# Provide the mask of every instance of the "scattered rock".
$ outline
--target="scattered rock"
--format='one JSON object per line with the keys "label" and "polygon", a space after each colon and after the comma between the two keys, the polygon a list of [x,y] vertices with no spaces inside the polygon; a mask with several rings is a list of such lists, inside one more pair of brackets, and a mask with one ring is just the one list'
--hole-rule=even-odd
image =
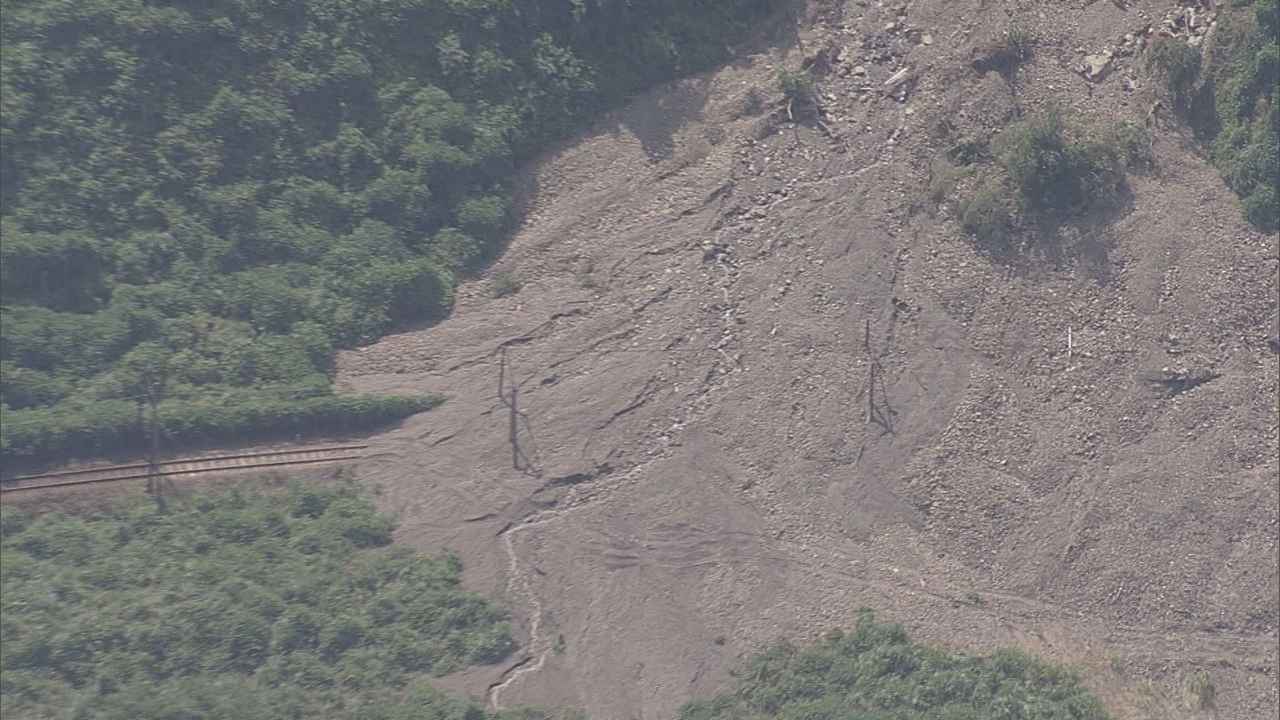
{"label": "scattered rock", "polygon": [[910,66],[907,66],[894,73],[883,85],[887,88],[895,88],[910,78],[911,72]]}
{"label": "scattered rock", "polygon": [[912,68],[909,66],[901,69],[896,72],[884,83],[883,90],[884,94],[895,97],[900,102],[905,102],[907,99],[915,82],[915,78],[912,72]]}
{"label": "scattered rock", "polygon": [[1089,55],[1085,56],[1083,64],[1080,69],[1085,78],[1093,82],[1101,82],[1110,71],[1113,57],[1111,51],[1102,53]]}

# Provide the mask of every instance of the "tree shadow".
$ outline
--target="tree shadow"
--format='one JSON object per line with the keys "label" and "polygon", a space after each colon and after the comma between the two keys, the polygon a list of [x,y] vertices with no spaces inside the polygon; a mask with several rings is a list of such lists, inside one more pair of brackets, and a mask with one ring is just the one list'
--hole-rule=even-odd
{"label": "tree shadow", "polygon": [[1118,187],[1115,195],[1104,204],[1073,213],[1039,213],[1031,215],[1020,225],[1008,228],[1008,236],[994,240],[987,240],[971,237],[976,251],[991,263],[1004,269],[1009,276],[1027,277],[1036,270],[1047,267],[1056,270],[1077,269],[1099,285],[1106,286],[1114,280],[1114,271],[1110,256],[1116,244],[1111,228],[1135,208],[1135,197],[1126,181]]}
{"label": "tree shadow", "polygon": [[580,131],[546,144],[535,156],[526,159],[512,172],[510,215],[511,231],[504,240],[487,249],[485,256],[464,272],[469,275],[477,274],[504,253],[516,231],[524,225],[540,194],[537,171],[546,158],[554,157],[588,137],[604,133],[619,135],[624,131],[636,137],[650,161],[657,162],[670,158],[675,150],[675,139],[680,129],[692,122],[706,120],[705,109],[712,96],[714,75],[725,66],[740,70],[751,67],[755,56],[777,48],[791,48],[800,45],[799,28],[807,3],[800,0],[786,2],[764,23],[737,43],[726,47],[728,56],[724,61],[690,74],[664,82],[617,100]]}
{"label": "tree shadow", "polygon": [[[753,57],[775,48],[792,48],[800,45],[799,28],[809,5],[802,0],[793,0],[785,3],[753,33],[745,38],[737,45],[728,47],[730,57],[725,66],[738,70],[748,69],[752,65]],[[831,10],[820,6],[817,11],[820,15]],[[836,12],[842,12],[842,5],[838,3],[828,3],[841,9]]]}
{"label": "tree shadow", "polygon": [[1115,278],[1110,255],[1116,244],[1110,230],[1116,222],[1131,213],[1135,205],[1134,195],[1127,181],[1117,188],[1117,193],[1104,205],[1068,216],[1052,216],[1041,218],[1037,224],[1031,249],[1031,257],[1048,263],[1056,269],[1077,268],[1100,285],[1107,285]]}
{"label": "tree shadow", "polygon": [[[507,252],[513,239],[528,220],[542,193],[538,177],[540,169],[546,162],[590,137],[605,134],[619,136],[625,132],[637,138],[650,162],[656,163],[671,159],[675,153],[677,134],[690,123],[706,121],[706,108],[712,97],[716,72],[728,67],[741,70],[751,67],[756,56],[778,48],[787,49],[800,45],[799,29],[805,12],[811,6],[803,0],[787,0],[765,21],[726,47],[726,57],[706,67],[698,68],[625,96],[615,98],[583,120],[577,129],[544,143],[534,152],[516,159],[511,169],[507,186],[509,201],[506,229],[497,240],[482,243],[477,256],[455,272],[462,279],[476,279]],[[392,333],[421,330],[433,326],[448,316],[447,310],[442,316],[426,318],[397,326]],[[832,11],[839,3],[829,0],[817,4],[817,13]]]}
{"label": "tree shadow", "polygon": [[670,158],[674,151],[676,134],[689,123],[705,119],[705,109],[711,93],[711,79],[707,73],[701,76],[678,81],[653,90],[614,114],[608,131],[615,136],[626,130],[639,141],[649,159],[654,162]]}
{"label": "tree shadow", "polygon": [[706,120],[705,109],[712,95],[714,75],[725,66],[740,70],[750,67],[754,56],[778,48],[789,49],[800,45],[799,28],[806,4],[798,0],[783,4],[766,22],[745,37],[735,46],[726,46],[727,59],[682,78],[671,80],[623,100],[614,112],[606,116],[606,130],[616,135],[625,130],[639,141],[649,159],[654,162],[670,159],[674,153],[676,133],[691,123]]}
{"label": "tree shadow", "polygon": [[1213,77],[1206,77],[1189,99],[1181,106],[1175,108],[1175,112],[1184,119],[1198,142],[1208,145],[1215,139],[1221,130],[1221,122],[1217,112],[1216,83]]}

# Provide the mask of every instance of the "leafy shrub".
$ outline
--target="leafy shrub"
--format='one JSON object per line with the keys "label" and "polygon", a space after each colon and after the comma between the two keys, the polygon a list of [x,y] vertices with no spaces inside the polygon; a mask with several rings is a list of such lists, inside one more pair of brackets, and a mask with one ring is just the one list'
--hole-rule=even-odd
{"label": "leafy shrub", "polygon": [[817,93],[816,84],[812,76],[806,71],[792,71],[784,69],[779,71],[777,80],[779,89],[789,103],[794,103],[794,109],[805,109],[816,103]]}
{"label": "leafy shrub", "polygon": [[1023,205],[1029,210],[1067,216],[1114,203],[1124,183],[1125,155],[1128,151],[1114,144],[1089,138],[1073,139],[1068,138],[1060,113],[1051,110],[1029,120],[1014,124],[997,137],[995,152],[997,161],[1007,174]]}
{"label": "leafy shrub", "polygon": [[1118,150],[1127,168],[1150,168],[1154,162],[1154,156],[1152,150],[1152,137],[1146,129],[1130,122],[1121,122],[1112,128],[1102,142],[1107,145]]}
{"label": "leafy shrub", "polygon": [[[1102,131],[1087,132],[1079,128],[1068,129],[1057,111],[1052,109],[1007,127],[990,144],[996,167],[986,169],[958,206],[961,227],[993,255],[1007,255],[1015,249],[1015,232],[1031,223],[1052,225],[1076,221],[1086,214],[1117,206],[1127,189],[1126,171],[1132,167],[1151,166],[1150,136],[1142,129],[1126,122]],[[954,145],[947,157],[954,156]]]}
{"label": "leafy shrub", "polygon": [[981,185],[968,197],[963,200],[959,207],[961,227],[981,242],[985,248],[997,255],[1004,255],[1012,248],[1014,224],[1013,212],[1008,200],[1009,192],[1006,186],[999,182],[987,181]]}
{"label": "leafy shrub", "polygon": [[[363,541],[364,528],[389,524],[354,487],[292,485],[285,494],[228,493],[198,496],[186,506],[162,515],[144,505],[126,505],[90,519],[53,515],[34,518],[7,506],[3,510],[0,652],[5,674],[0,687],[0,707],[6,717],[148,718],[193,717],[238,720],[315,717],[352,718],[492,718],[469,703],[450,699],[417,682],[421,673],[505,658],[514,647],[504,613],[460,588],[461,565],[453,558],[429,558]],[[326,551],[307,555],[287,543],[288,537],[322,534]],[[413,613],[388,614],[376,609],[409,604]]]}
{"label": "leafy shrub", "polygon": [[736,687],[730,692],[684,705],[679,720],[796,720],[820,718],[891,718],[898,720],[1001,718],[1103,720],[1109,717],[1101,703],[1080,685],[1079,679],[1070,672],[1039,661],[1017,651],[1003,650],[986,657],[955,655],[911,642],[901,626],[876,623],[870,613],[864,613],[851,633],[836,631],[812,647],[800,648],[787,644],[777,645],[750,659],[737,674]]}
{"label": "leafy shrub", "polygon": [[979,138],[969,137],[963,137],[948,149],[946,154],[948,159],[960,166],[970,166],[989,156],[989,143]]}
{"label": "leafy shrub", "polygon": [[1160,37],[1155,40],[1147,51],[1146,62],[1148,69],[1160,77],[1177,107],[1184,108],[1188,106],[1192,90],[1199,77],[1201,68],[1201,55],[1199,50],[1176,38]]}
{"label": "leafy shrub", "polygon": [[1022,26],[1014,26],[1005,34],[1003,42],[1004,53],[1011,61],[1019,63],[1028,60],[1032,56],[1036,39],[1031,30]]}

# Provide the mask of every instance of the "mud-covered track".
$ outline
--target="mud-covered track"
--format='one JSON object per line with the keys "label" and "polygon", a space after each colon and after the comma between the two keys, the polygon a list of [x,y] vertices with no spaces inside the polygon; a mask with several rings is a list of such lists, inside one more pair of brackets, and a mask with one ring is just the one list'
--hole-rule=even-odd
{"label": "mud-covered track", "polygon": [[[274,451],[169,460],[158,463],[155,476],[170,478],[229,471],[259,470],[284,467],[354,460],[360,458],[367,445],[353,445],[327,446]],[[0,483],[0,491],[4,493],[38,489],[115,482],[147,478],[151,475],[147,462],[120,465],[102,466],[16,477]]]}

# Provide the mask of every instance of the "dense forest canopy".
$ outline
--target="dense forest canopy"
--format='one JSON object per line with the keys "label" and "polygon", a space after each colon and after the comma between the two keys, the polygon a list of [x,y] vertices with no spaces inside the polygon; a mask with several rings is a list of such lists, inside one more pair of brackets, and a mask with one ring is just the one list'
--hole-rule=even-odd
{"label": "dense forest canopy", "polygon": [[[461,565],[455,557],[428,558],[389,545],[394,523],[351,486],[297,486],[281,493],[232,492],[198,495],[161,513],[150,503],[127,504],[92,517],[28,514],[8,506],[0,507],[0,714],[7,718],[296,720],[323,718],[362,720],[498,720],[469,702],[450,699],[430,688],[424,678],[507,657],[514,646],[504,612],[460,588]],[[501,718],[543,718],[542,713],[502,713]]]}
{"label": "dense forest canopy", "polygon": [[[635,89],[723,59],[731,41],[780,0],[134,0],[3,0],[0,153],[0,289],[3,450],[10,455],[107,448],[134,434],[138,423],[131,403],[152,390],[234,415],[246,403],[267,403],[285,415],[291,403],[326,396],[333,349],[373,340],[399,324],[438,317],[448,309],[458,274],[491,256],[513,223],[508,181],[516,163]],[[224,427],[226,420],[186,423]]]}

